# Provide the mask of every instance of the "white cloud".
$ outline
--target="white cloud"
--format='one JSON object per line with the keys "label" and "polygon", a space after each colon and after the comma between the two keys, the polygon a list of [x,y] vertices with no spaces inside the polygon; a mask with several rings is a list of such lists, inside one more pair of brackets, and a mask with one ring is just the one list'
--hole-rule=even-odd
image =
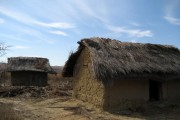
{"label": "white cloud", "polygon": [[18,46],[14,46],[13,48],[18,49],[29,49],[31,47],[26,46],[16,45]]}
{"label": "white cloud", "polygon": [[141,25],[140,23],[132,22],[131,25],[136,26],[137,26],[137,27]]}
{"label": "white cloud", "polygon": [[137,43],[137,40],[134,39],[129,42],[136,43]]}
{"label": "white cloud", "polygon": [[[0,33],[0,37],[6,40],[6,39],[9,40],[14,40],[23,42],[34,43],[44,42],[52,44],[54,44],[56,40],[50,38],[41,32],[36,30],[22,27],[17,28],[19,27],[14,26],[13,28],[17,30],[17,31],[21,33],[20,35],[16,34],[10,34],[12,35]],[[33,39],[28,38],[27,36],[33,37]]]}
{"label": "white cloud", "polygon": [[59,31],[49,31],[49,33],[60,35],[67,36],[67,34],[65,32],[61,31],[57,30]]}
{"label": "white cloud", "polygon": [[39,42],[43,42],[44,41],[50,44],[54,44],[56,40],[55,40],[51,38],[50,38],[43,33],[39,31],[33,29],[29,29],[25,30],[25,28],[23,32],[36,38],[37,40],[36,41],[40,40],[39,41]]}
{"label": "white cloud", "polygon": [[58,28],[65,29],[74,28],[75,26],[69,23],[65,23],[61,22],[63,23],[60,22],[48,23],[47,23],[36,21],[33,23],[40,26],[47,27]]}
{"label": "white cloud", "polygon": [[36,29],[23,28],[18,29],[23,33],[31,36],[35,38],[36,38],[36,42],[44,42],[44,41],[51,44],[55,43],[55,40],[54,40],[50,38],[44,34],[43,33],[43,32],[35,30]]}
{"label": "white cloud", "polygon": [[104,23],[108,23],[109,21],[107,17],[108,15],[106,14],[110,11],[107,10],[105,3],[104,5],[102,1],[101,5],[101,9],[99,9],[99,4],[97,7],[95,2],[95,4],[93,4],[93,5],[83,0],[77,0],[79,1],[74,1],[74,3],[76,7],[76,9],[78,9],[86,15],[89,16],[96,18],[98,20],[99,20]]}
{"label": "white cloud", "polygon": [[0,37],[3,38],[7,38],[9,40],[15,40],[23,42],[27,42],[28,41],[24,39],[16,36],[11,36],[8,34],[2,34],[1,32]]}
{"label": "white cloud", "polygon": [[4,23],[5,22],[1,17],[0,20],[0,24]]}
{"label": "white cloud", "polygon": [[69,23],[63,22],[54,22],[48,23],[39,21],[30,16],[29,16],[26,14],[24,14],[18,11],[5,8],[6,7],[1,7],[0,5],[0,13],[1,13],[15,20],[28,25],[36,25],[44,27],[55,28],[65,29],[74,28],[75,26]]}
{"label": "white cloud", "polygon": [[165,14],[163,18],[169,22],[170,23],[176,25],[180,25],[180,18],[177,18],[176,15],[179,15],[179,11],[180,1],[178,0],[171,0],[173,1],[169,1],[166,6],[164,12],[165,10]]}
{"label": "white cloud", "polygon": [[165,19],[172,24],[176,25],[180,25],[180,19],[175,18],[170,16],[164,16],[164,20]]}
{"label": "white cloud", "polygon": [[153,34],[150,30],[146,30],[134,29],[129,29],[125,27],[120,27],[108,26],[108,29],[112,31],[112,32],[119,33],[123,33],[133,37],[152,37],[153,35]]}
{"label": "white cloud", "polygon": [[13,19],[26,24],[31,24],[31,23],[35,21],[29,16],[25,14],[23,14],[17,11],[5,8],[5,7],[0,6],[0,13],[1,13]]}

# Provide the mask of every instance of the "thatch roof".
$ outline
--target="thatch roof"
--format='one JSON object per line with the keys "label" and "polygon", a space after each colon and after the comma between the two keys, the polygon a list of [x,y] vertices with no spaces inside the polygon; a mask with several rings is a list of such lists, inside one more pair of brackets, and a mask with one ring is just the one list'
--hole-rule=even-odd
{"label": "thatch roof", "polygon": [[171,46],[167,46],[156,44],[145,44],[139,43],[121,42],[117,40],[114,40],[102,38],[92,38],[88,39],[84,39],[79,42],[78,42],[80,46],[76,52],[71,54],[69,58],[66,63],[62,73],[64,77],[69,77],[73,76],[73,70],[77,60],[82,50],[86,47],[87,47],[90,53],[91,58],[92,62],[92,71],[94,71],[95,75],[98,79],[106,81],[109,80],[115,80],[123,78],[136,77],[134,78],[141,77],[145,77],[160,78],[164,79],[169,77],[167,76],[170,76],[176,78],[180,78],[180,53],[179,49],[176,48]]}
{"label": "thatch roof", "polygon": [[8,65],[7,70],[10,71],[31,71],[42,72],[46,72],[53,73],[54,72],[49,63],[49,60],[46,58],[30,57],[10,57],[12,58],[8,58]]}

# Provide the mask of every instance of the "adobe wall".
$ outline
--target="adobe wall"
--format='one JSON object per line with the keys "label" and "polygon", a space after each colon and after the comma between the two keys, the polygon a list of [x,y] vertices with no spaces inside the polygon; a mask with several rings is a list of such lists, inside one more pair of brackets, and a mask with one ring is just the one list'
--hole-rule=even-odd
{"label": "adobe wall", "polygon": [[102,107],[103,102],[104,88],[104,87],[101,81],[98,81],[94,78],[91,69],[92,71],[92,66],[89,52],[87,48],[84,48],[84,49],[81,53],[77,61],[76,65],[74,69],[73,88],[73,96],[83,101],[85,101],[94,104],[95,106]]}
{"label": "adobe wall", "polygon": [[120,81],[115,81],[114,85],[110,87],[106,87],[105,94],[104,109],[117,109],[132,108],[142,106],[143,104],[144,103],[149,100],[149,81],[147,80],[118,80]]}
{"label": "adobe wall", "polygon": [[180,80],[171,80],[163,82],[162,87],[163,98],[164,100],[173,101],[179,101],[180,99]]}
{"label": "adobe wall", "polygon": [[13,86],[46,86],[47,84],[47,73],[38,72],[24,71],[17,71],[15,72],[11,72],[11,81]]}
{"label": "adobe wall", "polygon": [[99,81],[93,77],[92,66],[89,52],[87,48],[85,48],[81,53],[78,59],[74,69],[73,78],[73,96],[83,101],[85,101],[93,104],[96,106],[104,109],[108,108],[124,108],[138,106],[147,101],[148,101],[149,97],[149,81],[147,80],[121,80],[116,83],[111,87],[109,87],[105,89],[105,87],[101,81]]}

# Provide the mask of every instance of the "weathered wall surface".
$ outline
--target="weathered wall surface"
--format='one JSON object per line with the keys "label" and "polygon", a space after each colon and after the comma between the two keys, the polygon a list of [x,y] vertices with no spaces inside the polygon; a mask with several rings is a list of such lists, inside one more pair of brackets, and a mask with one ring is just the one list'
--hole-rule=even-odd
{"label": "weathered wall surface", "polygon": [[91,65],[91,61],[88,49],[86,47],[81,53],[81,54],[78,59],[74,70],[73,90],[74,91],[73,96],[84,101],[94,104],[96,106],[102,106],[103,103],[104,87],[101,81],[97,81],[93,76]]}
{"label": "weathered wall surface", "polygon": [[47,84],[47,73],[39,72],[23,71],[18,71],[14,72],[11,72],[11,79],[12,85],[17,86],[46,86]]}
{"label": "weathered wall surface", "polygon": [[180,99],[180,80],[171,80],[163,82],[162,86],[162,90],[163,98],[164,100],[173,101],[179,101]]}
{"label": "weathered wall surface", "polygon": [[104,109],[109,108],[113,108],[134,107],[134,105],[138,105],[143,103],[142,102],[148,101],[149,97],[149,81],[147,80],[121,80],[117,82],[111,87],[105,87],[101,81],[99,81],[93,77],[94,75],[92,71],[92,69],[90,55],[87,48],[85,48],[82,52],[77,61],[76,65],[74,69],[73,92],[74,90],[73,96],[79,99],[93,104]]}
{"label": "weathered wall surface", "polygon": [[129,107],[131,108],[136,107],[143,105],[142,103],[145,103],[149,98],[149,81],[147,80],[118,80],[120,81],[115,81],[114,85],[110,87],[106,87],[105,94],[104,109],[123,109]]}
{"label": "weathered wall surface", "polygon": [[[73,96],[79,99],[93,104],[98,107],[100,107],[107,110],[108,109],[117,109],[132,108],[141,106],[149,100],[149,81],[148,79],[124,80],[115,81],[113,85],[111,86],[104,86],[102,82],[97,80],[94,76],[94,74],[92,70],[92,62],[90,57],[90,53],[86,47],[81,53],[79,57],[75,66],[73,76],[74,76],[73,81],[73,92],[74,90]],[[170,81],[162,82],[162,90],[160,90],[160,99],[171,100],[175,100],[180,99],[180,89],[179,84],[180,86],[180,81],[176,80],[172,80]]]}

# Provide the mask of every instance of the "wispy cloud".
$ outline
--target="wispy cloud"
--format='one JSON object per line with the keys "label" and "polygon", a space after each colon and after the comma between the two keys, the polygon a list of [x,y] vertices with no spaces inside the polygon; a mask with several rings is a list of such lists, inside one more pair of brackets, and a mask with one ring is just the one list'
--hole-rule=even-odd
{"label": "wispy cloud", "polygon": [[74,28],[75,26],[69,23],[63,22],[54,22],[48,23],[36,20],[36,19],[28,15],[23,13],[16,10],[8,9],[4,7],[1,7],[0,5],[0,13],[1,13],[15,20],[28,25],[36,25],[44,27],[54,28],[67,29]]}
{"label": "wispy cloud", "polygon": [[[2,35],[5,37],[11,37],[11,39],[13,39],[21,41],[33,41],[40,42],[45,41],[45,42],[50,44],[54,44],[56,41],[55,39],[51,38],[48,35],[44,34],[48,31],[49,33],[58,35],[67,36],[67,34],[66,33],[62,31],[62,29],[72,29],[75,28],[75,25],[72,24],[67,22],[43,22],[39,20],[36,19],[38,18],[35,18],[24,13],[13,9],[8,9],[5,7],[0,6],[0,13],[5,15],[10,18],[21,23],[19,26],[13,25],[10,26],[14,26],[14,30],[15,29],[21,33],[21,35],[20,37],[16,36],[10,36],[12,35],[6,36],[8,35]],[[50,30],[53,29],[52,28],[56,30],[54,31]],[[25,40],[22,38],[25,38],[29,40]],[[1,18],[0,21],[1,23]],[[20,26],[22,27],[19,27]],[[30,40],[31,39],[33,40]]]}
{"label": "wispy cloud", "polygon": [[44,42],[52,44],[55,43],[56,40],[55,40],[51,38],[50,38],[41,32],[36,30],[27,28],[21,27],[18,28],[14,26],[13,28],[20,32],[21,33],[20,35],[16,34],[10,34],[12,35],[8,34],[0,33],[0,35],[1,39],[10,40],[14,40],[22,42],[31,43],[35,43]]}
{"label": "wispy cloud", "polygon": [[74,28],[75,26],[69,23],[65,23],[61,22],[63,23],[57,22],[51,23],[47,23],[36,21],[35,20],[34,24],[45,27],[49,27],[56,28],[65,29]]}
{"label": "wispy cloud", "polygon": [[105,6],[102,2],[101,5],[101,9],[97,8],[96,3],[91,6],[92,4],[91,5],[86,2],[83,0],[77,0],[79,1],[74,1],[75,6],[76,4],[77,9],[78,9],[86,15],[94,18],[101,21],[101,22],[105,23],[109,22],[108,18],[107,17],[108,10],[106,8],[106,4]]}
{"label": "wispy cloud", "polygon": [[153,35],[152,31],[148,30],[133,29],[125,28],[127,27],[122,27],[108,26],[108,29],[115,33],[119,33],[123,34],[123,33],[128,35],[132,37],[152,37]]}
{"label": "wispy cloud", "polygon": [[0,20],[0,24],[4,23],[4,21],[1,17]]}
{"label": "wispy cloud", "polygon": [[141,25],[140,23],[135,22],[131,22],[131,26],[132,25],[137,27]]}
{"label": "wispy cloud", "polygon": [[3,38],[7,38],[9,40],[15,40],[23,42],[27,42],[28,41],[24,39],[16,36],[11,36],[8,34],[2,34],[1,32],[0,37]]}
{"label": "wispy cloud", "polygon": [[13,46],[14,49],[29,49],[30,47],[29,46],[25,46],[17,45],[18,46]]}
{"label": "wispy cloud", "polygon": [[180,25],[180,19],[175,18],[171,16],[164,16],[164,20],[165,19],[172,24],[176,25]]}
{"label": "wispy cloud", "polygon": [[61,31],[57,30],[59,31],[49,31],[49,33],[56,34],[56,35],[60,35],[67,36],[67,34],[65,32]]}
{"label": "wispy cloud", "polygon": [[137,43],[137,40],[134,39],[129,42],[136,43]]}
{"label": "wispy cloud", "polygon": [[179,0],[173,0],[171,1],[166,5],[165,10],[165,15],[162,17],[170,23],[176,25],[180,25],[180,18],[178,18],[177,19],[176,14],[180,14],[179,13],[180,8],[179,10],[180,2]]}
{"label": "wispy cloud", "polygon": [[51,44],[55,43],[56,40],[55,40],[51,38],[50,38],[40,31],[34,30],[35,29],[31,29],[27,28],[29,29],[22,28],[21,31],[21,32],[31,36],[37,39],[35,40],[40,42],[45,41],[46,43],[50,43]]}
{"label": "wispy cloud", "polygon": [[31,23],[36,21],[32,20],[34,19],[29,16],[25,14],[18,12],[19,11],[9,9],[5,7],[0,6],[0,13],[5,15],[15,20],[25,24],[31,24]]}

